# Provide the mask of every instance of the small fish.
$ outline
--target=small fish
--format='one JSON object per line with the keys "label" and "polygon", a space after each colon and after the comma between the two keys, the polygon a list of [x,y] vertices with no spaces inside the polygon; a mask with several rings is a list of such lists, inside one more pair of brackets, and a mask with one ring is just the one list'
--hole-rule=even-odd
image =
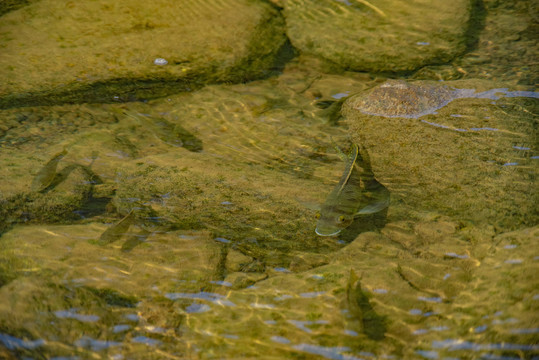
{"label": "small fish", "polygon": [[137,121],[144,126],[160,140],[169,145],[177,147],[182,147],[193,152],[199,152],[203,149],[201,140],[200,140],[181,125],[172,123],[162,118],[155,118],[149,115],[145,114],[129,112],[125,111],[125,115]]}
{"label": "small fish", "polygon": [[98,245],[105,245],[116,241],[120,239],[127,231],[132,224],[134,219],[134,210],[132,209],[127,215],[118,222],[107,229],[100,237],[98,241]]}
{"label": "small fish", "polygon": [[58,164],[61,160],[67,153],[67,149],[65,147],[62,151],[54,155],[41,169],[35,176],[32,182],[31,187],[32,191],[40,192],[45,190],[52,184],[58,172],[56,172]]}
{"label": "small fish", "polygon": [[174,124],[162,118],[157,119],[151,118],[141,118],[146,125],[154,134],[158,138],[166,144],[177,147],[183,147],[188,150],[194,152],[198,152],[202,151],[202,142],[194,135],[182,126],[179,124]]}
{"label": "small fish", "polygon": [[385,337],[386,327],[386,318],[378,314],[377,314],[370,302],[369,298],[366,292],[362,290],[360,280],[353,270],[351,269],[348,283],[346,289],[345,305],[349,313],[351,325],[356,325],[358,329],[363,332],[366,336],[373,340],[381,340]]}
{"label": "small fish", "polygon": [[356,216],[375,213],[385,209],[389,204],[389,191],[374,178],[370,163],[366,149],[362,148],[362,154],[360,154],[358,145],[354,144],[352,151],[350,155],[344,172],[338,184],[330,193],[317,216],[318,220],[315,232],[321,236],[331,236],[336,235],[351,224]]}

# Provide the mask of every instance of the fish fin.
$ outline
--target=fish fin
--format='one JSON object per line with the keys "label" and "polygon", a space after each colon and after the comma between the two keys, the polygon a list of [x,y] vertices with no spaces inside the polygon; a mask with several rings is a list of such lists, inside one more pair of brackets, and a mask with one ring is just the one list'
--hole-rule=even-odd
{"label": "fish fin", "polygon": [[310,201],[296,200],[297,202],[303,206],[308,209],[317,211],[321,210],[321,205],[315,202]]}
{"label": "fish fin", "polygon": [[133,222],[134,215],[133,214],[134,210],[132,208],[126,216],[103,232],[97,242],[100,245],[105,245],[113,242],[118,240],[126,233]]}
{"label": "fish fin", "polygon": [[356,216],[359,215],[363,215],[376,213],[383,210],[389,206],[389,197],[386,198],[381,200],[370,204],[364,207],[355,214]]}

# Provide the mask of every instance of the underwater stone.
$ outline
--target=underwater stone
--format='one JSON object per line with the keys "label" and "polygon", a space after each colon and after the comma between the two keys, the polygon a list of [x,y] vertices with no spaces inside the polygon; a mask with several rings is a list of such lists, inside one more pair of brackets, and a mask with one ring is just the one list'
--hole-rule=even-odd
{"label": "underwater stone", "polygon": [[[470,220],[480,223],[489,223],[509,230],[536,221],[535,210],[538,197],[532,180],[538,176],[538,168],[533,163],[533,157],[537,152],[535,137],[536,133],[534,116],[537,106],[536,92],[509,91],[500,83],[475,80],[439,82],[420,81],[411,83],[394,81],[383,84],[377,88],[352,96],[344,103],[342,111],[355,142],[365,145],[370,155],[373,171],[377,176],[377,180],[390,190],[393,204],[399,203],[425,210],[435,210],[454,218]],[[517,163],[513,166],[503,166],[508,163]]]}
{"label": "underwater stone", "polygon": [[464,51],[466,43],[465,37],[470,17],[470,0],[442,1],[404,1],[398,2],[387,0],[370,1],[300,0],[289,0],[284,3],[284,10],[287,26],[287,33],[293,45],[303,52],[321,57],[345,68],[357,71],[410,71],[428,64],[445,63]]}
{"label": "underwater stone", "polygon": [[447,87],[432,83],[410,83],[400,80],[389,80],[374,89],[366,95],[357,97],[350,101],[350,106],[366,114],[383,116],[388,117],[419,117],[433,112],[449,103],[455,96],[454,92]]}
{"label": "underwater stone", "polygon": [[[151,98],[186,90],[209,83],[222,82],[240,82],[265,76],[274,65],[277,53],[286,40],[283,19],[272,6],[263,2],[219,0],[173,4],[164,0],[149,2],[137,0],[112,4],[104,0],[79,2],[70,4],[55,0],[37,1],[4,15],[0,24],[0,32],[9,35],[3,39],[0,67],[7,70],[0,74],[0,109],[29,104],[55,104],[81,102],[109,102],[114,99],[122,101],[143,98]],[[167,58],[168,66],[154,66],[155,58]]]}
{"label": "underwater stone", "polygon": [[[454,100],[464,98],[475,98],[497,100],[503,97],[520,97],[539,98],[539,93],[532,91],[510,91],[506,88],[494,88],[477,93],[475,89],[454,88],[439,82],[423,81],[410,82],[390,79],[368,92],[352,96],[348,102],[349,106],[365,114],[388,117],[417,118],[434,113]],[[530,148],[518,146],[512,147],[519,150],[530,150]],[[452,114],[453,117],[462,117],[458,114]],[[488,129],[488,127],[476,128],[471,129]]]}
{"label": "underwater stone", "polygon": [[[202,229],[212,231],[214,244],[225,246],[232,245],[235,251],[231,254],[230,262],[226,262],[227,270],[236,271],[250,266],[248,257],[264,262],[266,267],[287,268],[298,250],[312,252],[317,254],[336,249],[338,245],[333,242],[321,240],[314,232],[314,216],[292,200],[280,197],[274,194],[261,194],[259,188],[252,184],[233,185],[232,179],[226,179],[206,171],[202,173],[198,171],[183,169],[170,165],[170,157],[152,157],[152,164],[143,166],[132,164],[121,169],[116,179],[118,187],[112,202],[119,213],[125,216],[132,209],[137,207],[135,223],[152,225],[153,219],[158,219],[159,226],[185,230]],[[234,199],[235,207],[225,208],[220,204],[228,199]],[[158,194],[168,194],[167,200],[162,200]],[[234,255],[237,251],[243,254],[241,258]],[[159,162],[168,166],[158,166]],[[302,241],[292,240],[298,238]]]}

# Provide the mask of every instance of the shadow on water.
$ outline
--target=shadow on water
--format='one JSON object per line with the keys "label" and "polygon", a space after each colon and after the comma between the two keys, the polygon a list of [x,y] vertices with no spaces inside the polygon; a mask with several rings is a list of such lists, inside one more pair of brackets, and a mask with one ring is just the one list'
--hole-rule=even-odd
{"label": "shadow on water", "polygon": [[386,225],[387,221],[387,214],[388,208],[373,214],[363,215],[356,217],[351,225],[345,229],[340,232],[339,236],[340,240],[349,243],[359,236],[361,233],[373,231],[379,231]]}
{"label": "shadow on water", "polygon": [[83,203],[81,207],[77,212],[82,218],[88,218],[104,214],[106,213],[107,206],[109,205],[112,199],[109,197],[96,197],[92,192],[88,197],[85,203]]}
{"label": "shadow on water", "polygon": [[296,50],[291,43],[289,39],[287,39],[277,52],[274,63],[271,68],[267,75],[268,76],[276,76],[282,73],[286,64],[290,62],[294,58],[298,55]]}

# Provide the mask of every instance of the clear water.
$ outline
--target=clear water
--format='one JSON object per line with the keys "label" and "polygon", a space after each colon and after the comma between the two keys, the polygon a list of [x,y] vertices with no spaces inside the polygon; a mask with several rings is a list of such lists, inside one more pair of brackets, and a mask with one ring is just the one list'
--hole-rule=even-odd
{"label": "clear water", "polygon": [[[316,210],[338,181],[345,166],[334,145],[346,150],[357,134],[345,119],[330,122],[332,102],[385,82],[383,76],[353,73],[329,74],[313,61],[301,57],[291,60],[279,76],[244,84],[217,85],[143,102],[41,106],[0,110],[0,216],[0,358],[47,359],[109,358],[114,359],[526,359],[539,358],[539,308],[536,186],[538,148],[535,133],[482,125],[484,119],[506,119],[510,122],[524,121],[537,131],[537,91],[525,83],[534,73],[512,72],[501,56],[486,65],[469,60],[490,50],[486,40],[472,53],[467,53],[450,65],[462,69],[463,79],[497,80],[517,90],[496,86],[489,89],[455,90],[453,100],[412,120],[434,138],[450,154],[456,136],[473,136],[470,142],[493,145],[486,150],[472,147],[462,150],[462,159],[432,155],[441,166],[415,166],[419,150],[409,154],[403,139],[402,159],[384,157],[379,149],[390,146],[382,141],[398,136],[390,128],[378,134],[370,155],[378,179],[392,192],[388,210],[360,217],[337,237],[316,236]],[[428,69],[437,76],[444,77],[445,66]],[[494,200],[476,193],[479,189],[499,195]],[[480,158],[487,170],[465,161]],[[44,174],[37,189],[31,186],[38,173]],[[443,171],[455,167],[463,172]]]}

